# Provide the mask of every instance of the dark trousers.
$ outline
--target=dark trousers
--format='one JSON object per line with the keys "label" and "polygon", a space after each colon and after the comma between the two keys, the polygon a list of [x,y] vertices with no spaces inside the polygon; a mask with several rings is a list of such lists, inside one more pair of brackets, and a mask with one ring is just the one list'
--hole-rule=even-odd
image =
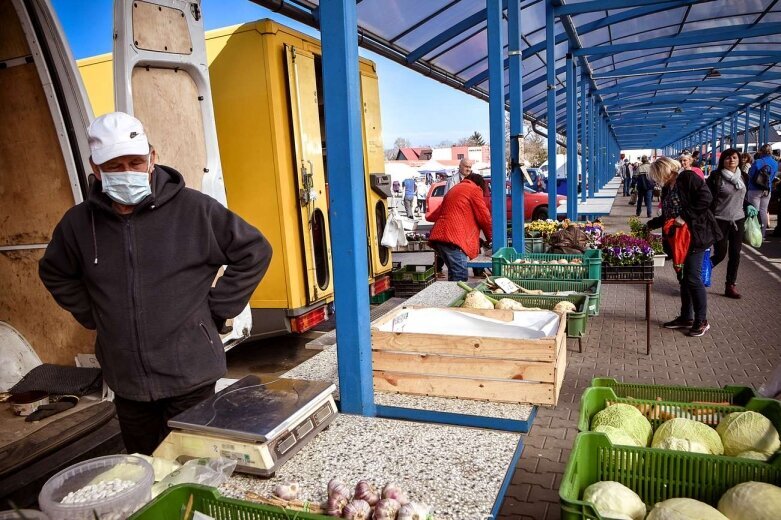
{"label": "dark trousers", "polygon": [[733,223],[733,222],[717,219],[722,232],[723,238],[714,244],[714,254],[711,258],[714,268],[728,256],[726,280],[726,285],[733,285],[736,283],[744,232],[745,219],[741,219]]}
{"label": "dark trousers", "polygon": [[128,454],[137,453],[151,455],[170,431],[167,425],[168,420],[215,394],[215,384],[211,383],[195,390],[185,395],[148,402],[135,401],[116,396],[114,402],[120,425],[121,433]]}
{"label": "dark trousers", "polygon": [[695,323],[707,320],[707,294],[702,279],[702,267],[705,251],[700,251],[695,253],[689,253],[684,261],[682,276],[680,280],[681,302],[681,306],[680,317],[685,320],[694,319]]}
{"label": "dark trousers", "polygon": [[638,190],[637,204],[636,215],[640,216],[643,203],[645,201],[647,212],[647,217],[651,218],[652,214],[652,204],[653,190],[648,190],[642,191]]}
{"label": "dark trousers", "polygon": [[448,270],[448,281],[462,281],[466,282],[468,279],[468,274],[467,265],[468,259],[465,253],[457,246],[449,243],[441,242],[432,242],[432,246],[437,252],[447,266]]}

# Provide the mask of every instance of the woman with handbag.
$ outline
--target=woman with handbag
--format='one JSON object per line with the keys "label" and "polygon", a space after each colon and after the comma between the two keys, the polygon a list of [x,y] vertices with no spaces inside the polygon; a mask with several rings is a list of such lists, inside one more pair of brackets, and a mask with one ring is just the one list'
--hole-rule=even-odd
{"label": "woman with handbag", "polygon": [[696,337],[703,336],[710,328],[707,318],[707,295],[702,278],[702,269],[705,252],[714,242],[722,237],[710,207],[712,202],[712,195],[704,180],[690,170],[685,170],[679,173],[680,163],[670,158],[662,157],[651,163],[649,174],[652,179],[662,186],[662,214],[646,223],[649,229],[665,227],[665,236],[671,244],[676,241],[675,234],[688,232],[690,240],[683,259],[681,272],[679,276],[681,305],[679,316],[663,325],[666,329],[689,329],[688,335]]}
{"label": "woman with handbag", "polygon": [[736,288],[736,283],[744,232],[744,227],[747,213],[756,214],[756,209],[749,205],[746,209],[745,198],[747,189],[742,177],[739,165],[740,161],[740,154],[738,150],[732,148],[721,152],[717,169],[710,175],[706,181],[713,197],[711,208],[723,236],[714,245],[714,253],[711,259],[714,267],[728,256],[725,291],[725,296],[736,299],[742,298]]}
{"label": "woman with handbag", "polygon": [[636,216],[640,216],[643,202],[645,202],[648,219],[652,216],[652,202],[653,192],[655,184],[650,178],[648,174],[650,170],[649,158],[646,156],[641,157],[641,163],[638,169],[635,184],[638,193],[637,202]]}
{"label": "woman with handbag", "polygon": [[758,210],[760,220],[763,239],[768,225],[768,215],[767,211],[770,199],[771,188],[778,169],[778,164],[772,156],[772,147],[768,144],[764,144],[760,150],[760,156],[752,165],[748,173],[749,179],[747,197],[748,202]]}

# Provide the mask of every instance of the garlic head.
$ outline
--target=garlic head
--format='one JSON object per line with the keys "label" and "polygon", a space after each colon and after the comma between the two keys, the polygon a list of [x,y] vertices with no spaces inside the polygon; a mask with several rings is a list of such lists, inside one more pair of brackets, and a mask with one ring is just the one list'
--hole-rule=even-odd
{"label": "garlic head", "polygon": [[326,509],[328,516],[341,517],[344,510],[348,503],[348,498],[338,495],[334,495],[327,500]]}
{"label": "garlic head", "polygon": [[385,498],[376,503],[374,511],[374,520],[395,520],[401,505],[397,500],[390,498]]}
{"label": "garlic head", "polygon": [[364,500],[356,499],[348,503],[345,507],[342,514],[342,518],[349,520],[370,520],[372,513],[372,509],[368,502]]}
{"label": "garlic head", "polygon": [[398,484],[394,483],[388,483],[382,490],[382,499],[389,498],[398,501],[401,506],[406,505],[409,501],[406,494]]}
{"label": "garlic head", "polygon": [[329,497],[339,496],[345,498],[348,502],[351,497],[350,491],[346,484],[342,481],[338,479],[334,478],[329,481],[327,488],[327,493]]}
{"label": "garlic head", "polygon": [[401,507],[398,513],[397,520],[426,520],[429,514],[429,507],[423,504],[415,502],[409,502],[409,503]]}
{"label": "garlic head", "polygon": [[277,497],[289,501],[294,500],[298,497],[298,493],[300,488],[298,482],[283,482],[273,487],[272,493]]}
{"label": "garlic head", "polygon": [[370,506],[374,506],[380,499],[380,494],[376,487],[371,482],[364,480],[360,480],[357,484],[355,489],[354,496],[357,499],[364,500],[369,503]]}

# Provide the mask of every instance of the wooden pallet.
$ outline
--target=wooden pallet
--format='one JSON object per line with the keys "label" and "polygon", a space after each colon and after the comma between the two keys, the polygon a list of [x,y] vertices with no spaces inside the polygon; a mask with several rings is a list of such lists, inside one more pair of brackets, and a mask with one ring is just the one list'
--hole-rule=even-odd
{"label": "wooden pallet", "polygon": [[[542,405],[556,405],[566,367],[566,320],[561,318],[556,336],[535,339],[510,339],[460,335],[456,330],[451,334],[427,334],[383,331],[380,327],[396,320],[405,320],[404,313],[415,312],[416,307],[403,307],[392,311],[374,323],[371,330],[373,363],[374,386],[377,391],[517,403],[528,403]],[[513,311],[465,309],[442,309],[442,311],[472,313],[509,322],[513,319]]]}

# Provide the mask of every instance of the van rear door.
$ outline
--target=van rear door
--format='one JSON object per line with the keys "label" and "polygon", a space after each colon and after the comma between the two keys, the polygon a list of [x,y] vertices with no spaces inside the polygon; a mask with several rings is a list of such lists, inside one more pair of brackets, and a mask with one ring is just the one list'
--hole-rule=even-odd
{"label": "van rear door", "polygon": [[[114,5],[114,77],[116,110],[134,115],[143,122],[151,143],[155,146],[161,162],[174,168],[182,174],[188,187],[202,191],[227,206],[227,200],[220,161],[208,72],[203,23],[199,2],[179,0],[117,0]],[[251,328],[251,313],[248,305],[241,314],[233,319],[231,332],[223,336],[223,343],[229,348],[249,336]]]}

